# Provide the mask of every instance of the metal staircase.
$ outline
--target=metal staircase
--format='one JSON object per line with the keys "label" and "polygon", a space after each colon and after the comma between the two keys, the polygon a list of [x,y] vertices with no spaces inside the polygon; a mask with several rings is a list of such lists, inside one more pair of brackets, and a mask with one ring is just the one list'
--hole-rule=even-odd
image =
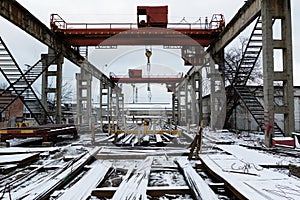
{"label": "metal staircase", "polygon": [[[262,50],[262,22],[259,16],[255,25],[248,42],[243,54],[242,58],[237,68],[232,67],[229,63],[225,62],[224,74],[227,79],[231,85],[231,89],[228,89],[227,98],[227,108],[226,121],[227,123],[235,107],[238,105],[237,100],[241,99],[255,120],[262,130],[266,129],[265,128],[264,123],[264,109],[261,103],[257,99],[254,95],[246,86],[248,80],[255,66],[260,54]],[[283,134],[283,132],[276,122],[274,122],[274,132],[278,134],[278,133]]]}
{"label": "metal staircase", "polygon": [[[20,68],[0,36],[0,70],[3,75],[9,84],[8,88],[1,92],[1,97],[9,92],[16,97],[6,104],[0,111],[0,114],[7,109],[16,99],[20,98],[33,118],[37,121],[38,124],[53,123],[52,118],[48,115],[47,111],[34,91],[32,85],[39,77],[44,71],[48,67],[57,59],[55,58],[49,61],[47,55],[42,56],[42,57],[34,66],[30,66],[24,74],[21,68]],[[42,64],[44,63],[48,63],[43,68]]]}
{"label": "metal staircase", "polygon": [[262,22],[260,17],[258,17],[258,18],[255,25],[250,37],[247,45],[243,54],[242,59],[235,73],[236,73],[235,77],[235,81],[234,85],[243,86],[245,86],[255,66],[260,54],[262,50]]}
{"label": "metal staircase", "polygon": [[[237,87],[234,87],[240,98],[246,106],[248,110],[251,114],[259,126],[263,129],[264,129],[264,108],[254,95],[254,93],[250,91],[247,87],[239,86],[235,86]],[[274,122],[274,130],[275,134],[279,134],[278,135],[283,133],[281,128],[280,128],[276,122]]]}

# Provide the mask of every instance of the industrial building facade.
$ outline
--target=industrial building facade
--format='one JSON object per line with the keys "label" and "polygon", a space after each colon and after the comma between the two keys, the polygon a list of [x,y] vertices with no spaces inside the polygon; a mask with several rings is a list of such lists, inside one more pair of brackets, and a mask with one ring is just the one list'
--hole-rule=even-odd
{"label": "industrial building facade", "polygon": [[[228,122],[225,126],[226,128],[234,130],[247,131],[263,131],[259,126],[250,113],[244,103],[240,100],[237,105],[232,114]],[[294,86],[294,104],[295,126],[295,131],[298,132],[300,131],[300,86]],[[204,121],[209,124],[210,121],[210,108],[211,102],[209,94],[203,98],[203,111]],[[264,105],[263,98],[263,86],[247,86],[248,88],[254,95],[261,104]],[[274,96],[275,100],[275,104],[279,105],[282,104],[282,87],[278,86],[279,87],[275,87],[275,94]],[[282,128],[284,128],[284,118],[283,114],[276,114],[275,119],[276,123]]]}

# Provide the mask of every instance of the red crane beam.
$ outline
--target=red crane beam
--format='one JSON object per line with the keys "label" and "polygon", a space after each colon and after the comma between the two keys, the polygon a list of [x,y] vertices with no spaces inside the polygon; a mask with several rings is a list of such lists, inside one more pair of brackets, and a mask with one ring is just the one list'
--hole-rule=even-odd
{"label": "red crane beam", "polygon": [[181,78],[161,78],[157,77],[143,78],[131,78],[127,77],[127,78],[114,77],[110,77],[110,80],[116,83],[152,83],[169,84],[173,84],[178,83],[183,79]]}
{"label": "red crane beam", "polygon": [[156,45],[194,45],[199,44],[203,46],[209,46],[217,37],[220,31],[212,30],[196,30],[176,29],[146,28],[141,29],[77,29],[58,29],[54,31],[58,33],[62,33],[65,38],[67,42],[74,46],[87,46],[108,45],[149,45],[147,44]]}
{"label": "red crane beam", "polygon": [[130,23],[66,23],[58,14],[52,14],[50,25],[53,31],[60,35],[69,43],[74,46],[78,46],[117,45],[195,45],[199,44],[203,46],[209,46],[218,36],[225,26],[223,15],[214,15],[210,23],[207,22],[194,24],[184,23],[168,24],[167,21],[163,23],[148,22],[147,26],[142,26],[140,22],[136,24]]}

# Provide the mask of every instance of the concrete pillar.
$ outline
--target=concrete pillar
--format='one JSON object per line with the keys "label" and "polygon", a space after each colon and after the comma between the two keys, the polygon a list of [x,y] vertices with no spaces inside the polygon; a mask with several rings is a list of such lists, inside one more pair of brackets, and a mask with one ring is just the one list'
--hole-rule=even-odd
{"label": "concrete pillar", "polygon": [[186,117],[185,104],[186,106],[185,101],[185,85],[181,86],[180,85],[179,92],[179,100],[180,104],[179,104],[180,106],[179,111],[180,109],[180,124],[182,124],[186,123]]}
{"label": "concrete pillar", "polygon": [[180,117],[180,111],[179,106],[180,108],[179,104],[180,106],[179,99],[180,99],[179,96],[177,88],[176,89],[175,87],[174,92],[172,95],[172,120],[177,124],[178,124],[180,120],[179,121]]}
{"label": "concrete pillar", "polygon": [[121,89],[119,87],[115,87],[112,89],[111,100],[111,114],[112,118],[116,121],[116,123],[120,124],[122,123],[121,112],[122,114],[121,105],[122,100],[120,99],[121,95]]}
{"label": "concrete pillar", "polygon": [[62,111],[61,107],[62,101],[62,67],[64,56],[60,53],[57,60],[56,80],[56,110],[55,112],[56,124],[60,124],[62,119]]}
{"label": "concrete pillar", "polygon": [[202,82],[201,67],[199,66],[194,66],[195,71],[190,75],[189,84],[191,87],[189,91],[189,93],[191,100],[190,104],[191,118],[191,123],[199,125],[202,118]]}
{"label": "concrete pillar", "polygon": [[104,85],[102,81],[100,79],[100,86],[99,97],[100,111],[99,110],[100,114],[99,112],[100,116],[100,124],[102,128],[103,125],[103,111],[104,107],[103,102],[103,93]]}
{"label": "concrete pillar", "polygon": [[189,91],[190,97],[190,114],[191,124],[197,124],[199,116],[198,118],[199,111],[197,103],[196,94],[196,86],[195,73],[190,76],[189,84],[190,86],[191,87]]}
{"label": "concrete pillar", "polygon": [[125,128],[125,124],[123,120],[124,116],[124,94],[123,94],[121,89],[119,89],[118,98],[119,111],[118,122],[121,126],[121,123]]}
{"label": "concrete pillar", "polygon": [[124,107],[125,109],[124,104],[125,106],[124,98],[124,94],[122,93],[121,92],[119,98],[120,104],[120,108],[121,114],[120,112],[121,116],[120,117],[123,127],[126,127],[125,114]]}
{"label": "concrete pillar", "polygon": [[[44,73],[42,75],[42,88],[41,93],[42,93],[41,97],[41,101],[45,109],[49,112],[47,104],[48,104],[47,101],[47,93],[48,83],[48,79],[47,72],[48,70],[45,71],[45,67],[46,69],[48,64],[48,59],[49,55],[45,55],[46,59],[45,60],[44,59],[42,63],[42,67],[44,71]],[[47,118],[45,114],[43,117],[43,118],[45,122],[47,122]]]}
{"label": "concrete pillar", "polygon": [[91,128],[92,120],[92,96],[91,92],[92,82],[92,75],[84,70],[82,68],[80,73],[76,74],[77,86],[77,123],[78,125],[87,124],[89,125],[89,128]]}
{"label": "concrete pillar", "polygon": [[81,77],[80,73],[76,73],[76,92],[77,96],[76,101],[77,106],[76,109],[77,107],[76,114],[77,112],[76,118],[76,122],[74,122],[78,125],[81,125],[82,123],[82,119],[83,109],[82,102],[80,98],[82,96],[81,83]]}
{"label": "concrete pillar", "polygon": [[[294,132],[294,111],[293,78],[292,44],[291,25],[291,9],[290,0],[264,0],[262,3],[261,13],[262,19],[263,47],[263,70],[264,92],[265,127],[266,125],[265,134],[265,143],[269,148],[271,145],[271,140],[274,135],[274,120],[275,113],[284,114],[284,129],[285,135],[290,135],[293,130]],[[281,81],[284,89],[283,96],[283,106],[276,106],[274,103],[274,81]],[[274,59],[281,59],[279,58],[274,58],[274,49],[281,50],[282,52],[282,70],[279,71],[274,69]],[[273,29],[274,20],[279,20],[281,28],[281,38],[274,38]]]}
{"label": "concrete pillar", "polygon": [[[61,113],[62,83],[62,66],[64,58],[62,54],[59,54],[56,60],[53,64],[56,64],[56,70],[49,70],[49,66],[42,75],[42,102],[45,108],[48,112],[48,114],[52,116],[55,115],[55,119],[57,124],[61,123]],[[52,111],[48,110],[48,94],[51,94],[49,93],[55,94],[55,104],[56,102],[54,114]],[[55,51],[49,48],[47,57],[43,64],[42,64],[44,68],[48,66],[50,61],[54,59],[56,55]],[[49,85],[49,81],[48,78],[50,77],[55,77],[55,81],[56,83],[55,87]],[[47,121],[46,116],[44,116],[45,120],[46,123]]]}
{"label": "concrete pillar", "polygon": [[197,125],[200,125],[200,123],[203,119],[203,110],[202,106],[203,108],[202,99],[202,73],[201,69],[202,71],[201,67],[198,72],[195,75],[195,82],[196,80],[195,84],[196,98],[197,101],[198,111]]}
{"label": "concrete pillar", "polygon": [[210,74],[211,80],[210,78],[211,92],[210,94],[211,108],[210,126],[212,130],[221,129],[225,126],[224,125],[226,113],[226,96],[225,91],[224,80],[219,69],[219,65],[216,65],[212,58],[211,57],[209,62],[210,68]]}
{"label": "concrete pillar", "polygon": [[107,91],[107,110],[108,126],[108,130],[109,134],[112,128],[113,120],[114,122],[112,111],[112,88],[108,86]]}
{"label": "concrete pillar", "polygon": [[87,91],[87,107],[86,111],[87,111],[88,124],[90,129],[92,128],[92,123],[95,123],[92,120],[92,89],[91,91],[92,87],[92,75],[90,73],[86,73],[88,74],[85,74],[85,76],[87,79],[87,87],[86,85]]}
{"label": "concrete pillar", "polygon": [[184,99],[185,99],[184,103],[184,107],[185,115],[184,122],[187,123],[190,121],[190,114],[191,116],[189,105],[190,101],[189,103],[189,85],[187,77],[184,81],[184,92],[185,96]]}

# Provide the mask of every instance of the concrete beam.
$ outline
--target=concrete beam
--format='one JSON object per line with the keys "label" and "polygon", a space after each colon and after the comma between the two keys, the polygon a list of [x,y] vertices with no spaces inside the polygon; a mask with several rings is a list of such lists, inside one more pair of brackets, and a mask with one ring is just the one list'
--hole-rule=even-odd
{"label": "concrete beam", "polygon": [[112,86],[114,86],[114,82],[113,84],[108,77],[104,74],[96,67],[83,58],[82,56],[67,43],[60,38],[45,25],[20,4],[16,1],[6,0],[1,0],[0,5],[0,15],[4,18],[24,31],[36,39],[49,47],[57,52],[61,52],[64,56],[66,58],[84,70],[89,72],[96,78],[103,81]]}
{"label": "concrete beam", "polygon": [[224,48],[235,38],[250,24],[251,24],[256,17],[259,16],[261,9],[261,0],[249,0],[245,2],[245,3],[239,10],[237,13],[227,25],[219,37],[220,39],[213,43],[209,49],[209,50],[212,54],[216,54],[217,53]]}

